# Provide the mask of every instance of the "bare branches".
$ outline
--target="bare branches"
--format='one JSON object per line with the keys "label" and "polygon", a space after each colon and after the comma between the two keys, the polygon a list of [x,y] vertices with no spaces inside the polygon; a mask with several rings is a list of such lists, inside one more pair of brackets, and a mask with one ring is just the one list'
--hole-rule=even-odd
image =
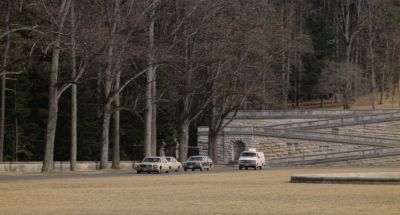
{"label": "bare branches", "polygon": [[0,40],[1,40],[9,34],[11,34],[15,32],[24,31],[33,31],[37,32],[42,33],[42,32],[36,29],[39,26],[37,25],[30,27],[25,27],[15,28],[5,32],[0,35]]}

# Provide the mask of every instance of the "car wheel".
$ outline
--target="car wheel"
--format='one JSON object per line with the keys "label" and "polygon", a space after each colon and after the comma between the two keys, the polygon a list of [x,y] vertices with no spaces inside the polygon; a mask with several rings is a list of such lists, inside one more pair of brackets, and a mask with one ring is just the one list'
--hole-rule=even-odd
{"label": "car wheel", "polygon": [[248,167],[245,167],[245,170],[248,170]]}
{"label": "car wheel", "polygon": [[241,166],[239,166],[239,170],[242,170],[244,168]]}
{"label": "car wheel", "polygon": [[192,168],[192,172],[193,171],[196,169]]}
{"label": "car wheel", "polygon": [[138,170],[137,173],[137,174],[141,174],[142,172]]}
{"label": "car wheel", "polygon": [[184,171],[187,171],[187,168],[184,168]]}

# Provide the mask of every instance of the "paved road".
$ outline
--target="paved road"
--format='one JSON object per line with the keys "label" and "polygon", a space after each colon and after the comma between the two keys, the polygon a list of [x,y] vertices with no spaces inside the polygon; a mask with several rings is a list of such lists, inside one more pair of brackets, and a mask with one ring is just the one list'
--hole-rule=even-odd
{"label": "paved road", "polygon": [[[168,173],[154,174],[156,173],[149,174],[143,173],[145,174],[138,174],[133,170],[109,171],[100,171],[86,172],[82,172],[50,173],[41,174],[39,173],[15,174],[0,175],[0,182],[11,181],[37,180],[67,179],[77,179],[94,178],[117,177],[167,177],[171,175],[178,175],[201,174],[211,174],[215,173],[226,172],[239,171],[237,166],[217,166],[209,171],[202,171],[202,172],[198,170],[192,171],[191,170]],[[246,170],[249,171],[255,171],[253,170]],[[245,169],[241,171],[246,171]]]}

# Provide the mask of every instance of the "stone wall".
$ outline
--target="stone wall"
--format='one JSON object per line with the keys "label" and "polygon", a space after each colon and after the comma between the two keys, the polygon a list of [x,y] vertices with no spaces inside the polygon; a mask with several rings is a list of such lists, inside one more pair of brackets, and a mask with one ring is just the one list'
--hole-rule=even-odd
{"label": "stone wall", "polygon": [[[248,148],[254,148],[265,153],[267,161],[274,161],[308,156],[317,155],[315,159],[325,157],[330,154],[338,154],[348,152],[359,152],[365,150],[370,150],[382,148],[376,146],[360,145],[310,140],[305,140],[249,135],[226,135],[222,132],[218,139],[218,158],[216,162],[226,164],[233,161],[235,144],[242,143]],[[265,111],[261,113],[254,112],[246,113],[240,113],[238,119],[234,119],[229,125],[229,127],[240,127],[244,128],[261,127],[303,122],[339,117],[343,117],[343,115],[355,116],[366,114],[386,113],[385,111],[318,111],[314,112],[310,111],[304,112],[304,117],[302,118],[301,111],[296,111],[296,113],[289,113],[273,111],[273,115]],[[320,129],[313,129],[312,132],[318,132],[331,133],[337,135],[351,135],[374,138],[383,138],[396,140],[400,140],[400,121],[387,122]],[[385,156],[378,158],[360,159],[348,161],[333,162],[330,164],[325,163],[322,165],[372,165],[397,164],[399,160],[397,159],[400,155],[400,150],[399,155]],[[208,155],[208,127],[199,127],[198,132],[198,144],[201,155]],[[396,110],[390,110],[386,112],[391,113]]]}
{"label": "stone wall", "polygon": [[[42,168],[42,162],[1,162],[0,165],[0,172],[41,172]],[[99,169],[100,163],[95,161],[83,161],[81,162],[77,162],[77,171],[91,171]],[[70,171],[70,163],[66,161],[62,162],[58,161],[59,162],[54,162],[54,171],[59,172],[66,172]],[[134,166],[134,162],[132,161],[121,161],[120,166],[121,169],[132,169]],[[111,162],[109,164],[111,167]]]}

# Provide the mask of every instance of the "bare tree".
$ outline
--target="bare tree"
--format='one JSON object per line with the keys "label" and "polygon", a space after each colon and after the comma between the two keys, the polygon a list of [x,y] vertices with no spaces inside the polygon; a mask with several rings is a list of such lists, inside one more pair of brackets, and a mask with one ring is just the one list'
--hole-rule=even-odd
{"label": "bare tree", "polygon": [[[0,162],[4,161],[3,160],[4,148],[4,135],[5,115],[5,99],[6,93],[5,95],[6,87],[6,74],[5,74],[1,76],[1,96],[0,125]],[[4,52],[3,67],[7,66],[8,57],[8,53],[10,45],[10,34],[7,34],[6,39],[6,43]],[[7,9],[5,20],[5,31],[8,32],[10,31],[10,18],[11,2],[9,1],[8,0]]]}
{"label": "bare tree", "polygon": [[[56,129],[57,121],[58,105],[58,101],[63,91],[60,91],[58,85],[59,67],[59,63],[61,47],[61,41],[62,33],[67,15],[68,14],[71,1],[69,0],[64,0],[60,3],[56,17],[52,17],[50,13],[51,19],[55,28],[56,35],[55,40],[52,45],[53,48],[52,53],[52,58],[49,88],[49,98],[48,117],[46,133],[45,153],[43,163],[43,172],[48,172],[53,170],[53,164],[54,144]],[[47,7],[43,1],[43,7],[47,9]]]}
{"label": "bare tree", "polygon": [[[48,109],[48,115],[46,131],[46,137],[42,172],[48,172],[53,171],[54,167],[53,162],[54,164],[54,144],[57,124],[59,103],[58,102],[62,94],[73,85],[75,85],[82,75],[85,70],[85,66],[87,63],[82,60],[78,68],[74,77],[65,81],[59,81],[59,70],[60,58],[62,47],[61,48],[64,28],[66,24],[66,19],[70,11],[71,0],[64,0],[58,4],[52,4],[50,1],[48,5],[43,1],[41,2],[41,6],[45,11],[52,25],[52,28],[47,31],[54,33],[53,41],[48,45],[52,47],[51,69],[49,82]],[[84,60],[89,62],[89,59]]]}
{"label": "bare tree", "polygon": [[336,95],[337,97],[342,103],[344,109],[350,109],[357,96],[361,95],[360,83],[362,83],[361,76],[361,71],[358,65],[350,63],[339,63],[329,62],[321,77],[320,83],[325,84],[325,89],[332,94]]}
{"label": "bare tree", "polygon": [[156,88],[155,90],[156,82],[155,75],[156,73],[154,65],[155,61],[154,35],[155,13],[155,0],[152,3],[152,9],[150,14],[149,35],[149,47],[148,56],[149,68],[146,74],[147,79],[146,92],[146,104],[145,127],[145,156],[149,156],[151,155],[155,156],[156,152],[156,108],[155,100],[156,94]]}
{"label": "bare tree", "polygon": [[[109,136],[111,115],[113,111],[118,111],[120,93],[131,83],[136,79],[148,71],[149,67],[139,71],[131,76],[126,77],[124,82],[120,84],[120,80],[122,80],[123,72],[128,70],[122,66],[127,59],[127,53],[130,41],[137,25],[141,24],[144,16],[148,10],[147,4],[144,4],[144,12],[140,13],[133,7],[138,6],[143,2],[136,2],[139,3],[134,5],[135,1],[123,1],[117,0],[111,3],[109,2],[104,2],[105,12],[105,16],[107,19],[107,48],[105,59],[106,63],[106,67],[103,74],[103,86],[104,101],[102,105],[101,139],[101,148],[100,169],[104,169],[108,168]],[[113,160],[112,168],[119,168],[119,139],[117,136],[114,143]],[[115,126],[114,135],[119,136],[119,126]],[[119,123],[118,116],[120,114],[116,114],[114,124]],[[153,69],[155,70],[157,66],[156,64]]]}
{"label": "bare tree", "polygon": [[[73,85],[71,88],[71,135],[70,158],[70,170],[75,172],[76,168],[77,154],[77,85]],[[70,78],[74,78],[77,74],[76,67],[76,40],[75,38],[76,34],[76,30],[75,19],[76,21],[75,12],[75,0],[71,0],[71,4],[70,8],[71,8],[70,14],[71,22],[71,55],[72,77]]]}

